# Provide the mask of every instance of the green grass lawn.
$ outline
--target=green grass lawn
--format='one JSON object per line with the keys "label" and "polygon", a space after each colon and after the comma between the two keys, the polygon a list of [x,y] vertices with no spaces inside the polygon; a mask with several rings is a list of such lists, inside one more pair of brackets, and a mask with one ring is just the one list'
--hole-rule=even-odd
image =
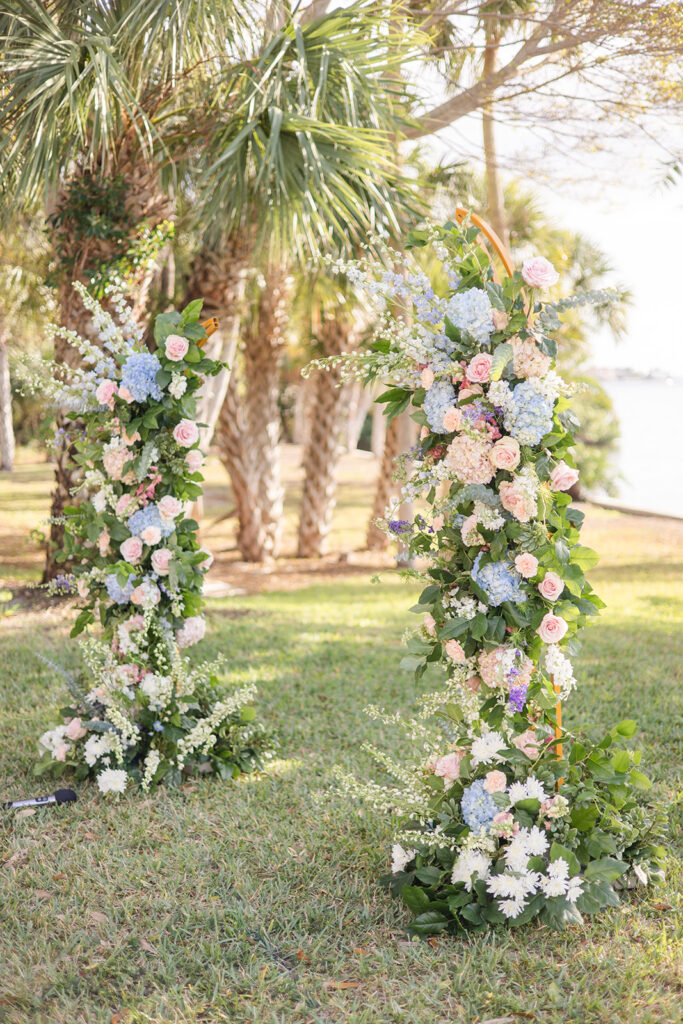
{"label": "green grass lawn", "polygon": [[[117,802],[97,797],[91,786],[79,786],[79,803],[22,817],[7,815],[0,829],[0,1021],[4,1024],[130,1024],[178,1022],[285,1024],[473,1024],[486,1021],[598,1024],[683,1021],[683,812],[675,797],[681,788],[682,736],[680,617],[683,600],[683,529],[680,525],[591,510],[584,538],[603,555],[591,579],[609,606],[588,632],[577,672],[581,687],[566,711],[569,725],[597,730],[628,716],[640,720],[645,769],[671,807],[671,844],[665,889],[632,895],[621,907],[560,934],[533,925],[513,932],[495,931],[467,940],[405,941],[403,910],[378,887],[376,877],[386,869],[391,823],[360,808],[336,788],[331,772],[335,762],[376,778],[376,770],[360,744],[370,740],[391,748],[398,734],[363,715],[368,701],[396,709],[409,707],[416,693],[412,679],[398,671],[401,636],[415,592],[387,572],[377,586],[364,577],[209,602],[210,633],[199,656],[224,652],[233,682],[257,681],[262,718],[279,733],[280,751],[265,773],[230,784],[210,780],[146,797],[126,795]],[[75,644],[67,638],[70,614],[63,608],[9,613],[2,628],[0,704],[0,800],[41,790],[30,777],[38,736],[63,698],[59,677],[35,657],[41,651],[61,664],[75,664]]]}

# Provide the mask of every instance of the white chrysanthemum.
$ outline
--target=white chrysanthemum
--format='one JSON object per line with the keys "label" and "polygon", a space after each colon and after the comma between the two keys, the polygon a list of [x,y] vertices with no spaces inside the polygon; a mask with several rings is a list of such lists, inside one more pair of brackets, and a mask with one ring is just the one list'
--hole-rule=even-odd
{"label": "white chrysanthemum", "polygon": [[548,797],[540,781],[533,776],[530,776],[527,780],[525,786],[526,794],[527,798],[535,798],[542,802],[548,799]]}
{"label": "white chrysanthemum", "polygon": [[495,760],[499,760],[498,751],[506,747],[506,742],[501,734],[496,731],[488,731],[473,741],[471,748],[471,752],[472,766],[475,767],[480,764],[484,764]]}
{"label": "white chrysanthemum", "polygon": [[114,792],[115,793],[124,793],[128,779],[126,771],[121,769],[111,769],[109,768],[102,771],[97,778],[97,783],[98,787],[102,793]]}
{"label": "white chrysanthemum", "polygon": [[523,872],[527,869],[528,859],[529,856],[523,839],[514,838],[509,845],[505,855],[506,864],[513,872]]}
{"label": "white chrysanthemum", "polygon": [[539,856],[545,853],[548,847],[548,840],[545,832],[534,825],[529,831],[524,840],[526,849],[530,856]]}
{"label": "white chrysanthemum", "polygon": [[510,803],[513,805],[527,797],[526,787],[524,783],[519,782],[515,782],[510,785],[508,792]]}
{"label": "white chrysanthemum", "polygon": [[545,896],[549,898],[554,898],[564,896],[567,890],[567,884],[563,879],[553,878],[542,878],[540,884],[542,890]]}
{"label": "white chrysanthemum", "polygon": [[581,883],[578,879],[573,878],[569,882],[569,886],[566,893],[566,899],[573,904],[583,893],[583,887]]}
{"label": "white chrysanthemum", "polygon": [[490,876],[487,883],[487,891],[492,895],[496,897],[507,897],[511,895],[509,883],[512,876],[503,873]]}
{"label": "white chrysanthemum", "polygon": [[561,857],[550,863],[547,870],[548,876],[555,879],[568,879],[569,875],[569,868],[568,863]]}
{"label": "white chrysanthemum", "polygon": [[471,891],[473,884],[473,875],[475,881],[479,879],[486,879],[491,862],[484,854],[475,850],[469,850],[461,853],[454,865],[450,881],[454,884],[463,882],[467,891]]}
{"label": "white chrysanthemum", "polygon": [[90,735],[84,746],[84,758],[89,767],[93,767],[98,759],[113,751],[116,747],[116,741],[114,735],[110,731],[99,734]]}
{"label": "white chrysanthemum", "polygon": [[506,900],[499,901],[499,908],[506,917],[514,919],[517,918],[524,908],[524,900],[514,899],[508,899]]}
{"label": "white chrysanthemum", "polygon": [[406,850],[399,844],[392,845],[392,859],[391,870],[394,874],[402,872],[410,861],[415,857],[416,850]]}

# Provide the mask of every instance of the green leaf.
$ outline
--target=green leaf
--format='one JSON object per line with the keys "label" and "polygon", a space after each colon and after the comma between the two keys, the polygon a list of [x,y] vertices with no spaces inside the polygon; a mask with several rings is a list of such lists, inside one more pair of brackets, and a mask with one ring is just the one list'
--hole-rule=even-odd
{"label": "green leaf", "polygon": [[608,856],[595,861],[591,861],[584,870],[584,877],[588,880],[593,880],[611,882],[625,873],[628,869],[628,864],[620,860]]}
{"label": "green leaf", "polygon": [[629,770],[631,763],[630,757],[627,751],[623,750],[618,750],[612,755],[611,764],[615,771],[620,772],[626,772]]}
{"label": "green leaf", "polygon": [[181,316],[181,326],[198,320],[201,312],[204,301],[202,297],[191,301],[182,311]]}
{"label": "green leaf", "polygon": [[416,871],[416,877],[422,882],[427,885],[432,886],[438,885],[441,879],[442,873],[440,869],[433,866],[427,866],[421,868]]}
{"label": "green leaf", "polygon": [[570,559],[571,563],[575,564],[585,571],[589,570],[598,564],[599,557],[593,549],[579,545],[572,547],[570,554]]}
{"label": "green leaf", "polygon": [[502,287],[497,282],[491,281],[486,282],[486,291],[492,306],[496,309],[502,311],[506,310],[504,299],[504,295]]}
{"label": "green leaf", "polygon": [[490,371],[490,379],[496,381],[500,379],[507,365],[512,360],[514,353],[511,343],[505,342],[498,345],[493,353],[493,359]]}
{"label": "green leaf", "polygon": [[624,738],[631,738],[637,733],[637,722],[634,720],[623,720],[614,727],[614,731]]}
{"label": "green leaf", "polygon": [[201,350],[196,344],[192,344],[185,356],[185,361],[191,364],[195,364],[201,362],[202,358],[203,358]]}
{"label": "green leaf", "polygon": [[629,775],[629,781],[634,787],[642,791],[646,791],[650,789],[652,784],[648,777],[637,769],[632,769]]}
{"label": "green leaf", "polygon": [[403,901],[413,914],[418,915],[424,912],[429,907],[430,901],[428,896],[422,887],[405,885],[401,889],[401,894]]}
{"label": "green leaf", "polygon": [[458,617],[454,617],[446,622],[438,631],[439,638],[443,640],[457,638],[467,631],[469,624],[469,620]]}
{"label": "green leaf", "polygon": [[570,817],[570,825],[580,831],[588,832],[592,830],[598,818],[599,814],[597,807],[591,805],[584,807],[574,807],[571,812]]}
{"label": "green leaf", "polygon": [[450,921],[443,914],[437,911],[430,911],[421,914],[412,921],[408,926],[408,930],[411,934],[420,935],[426,935],[435,934],[442,931],[448,927]]}
{"label": "green leaf", "polygon": [[571,877],[580,873],[581,868],[579,860],[573,852],[567,848],[556,842],[553,842],[550,849],[550,861],[553,862],[561,858],[566,861],[569,867],[569,873]]}

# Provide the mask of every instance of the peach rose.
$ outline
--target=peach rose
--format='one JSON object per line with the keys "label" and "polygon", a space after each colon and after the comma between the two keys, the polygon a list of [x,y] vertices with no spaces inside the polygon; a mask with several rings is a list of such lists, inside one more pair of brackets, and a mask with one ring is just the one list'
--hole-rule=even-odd
{"label": "peach rose", "polygon": [[110,534],[106,528],[101,531],[101,532],[98,538],[98,544],[99,552],[102,557],[106,556],[110,550]]}
{"label": "peach rose", "polygon": [[552,602],[556,601],[563,592],[565,584],[559,575],[552,571],[548,571],[541,582],[538,585],[538,589],[542,597]]}
{"label": "peach rose", "polygon": [[524,523],[529,521],[536,511],[536,503],[530,500],[517,484],[515,481],[507,481],[500,484],[499,489],[499,497],[504,508],[508,511],[520,522]]}
{"label": "peach rose", "polygon": [[166,548],[159,548],[152,553],[151,560],[152,568],[158,575],[163,576],[168,575],[169,569],[169,565],[173,556],[171,551]]}
{"label": "peach rose", "polygon": [[152,525],[148,526],[141,532],[140,537],[145,544],[152,546],[158,544],[161,539],[161,532],[159,527]]}
{"label": "peach rose", "polygon": [[556,643],[562,640],[568,629],[568,624],[564,619],[551,613],[547,613],[543,618],[536,632],[545,643]]}
{"label": "peach rose", "polygon": [[137,564],[142,555],[143,547],[142,540],[136,536],[132,536],[123,541],[120,547],[121,555],[125,561],[132,565]]}
{"label": "peach rose", "polygon": [[559,275],[552,263],[542,256],[537,256],[524,261],[522,268],[522,277],[527,284],[532,287],[546,288],[555,284],[559,279]]}
{"label": "peach rose", "polygon": [[65,736],[69,739],[73,741],[79,740],[87,734],[87,730],[83,726],[80,717],[74,717],[69,722],[65,730]]}
{"label": "peach rose", "polygon": [[202,571],[207,572],[210,568],[214,561],[214,555],[207,549],[202,546],[199,550],[206,555],[204,560],[198,564]]}
{"label": "peach rose", "polygon": [[443,423],[444,431],[448,433],[459,430],[462,424],[462,411],[454,406],[446,410],[443,417]]}
{"label": "peach rose", "polygon": [[436,632],[436,626],[435,621],[432,615],[428,613],[424,614],[423,624],[425,629],[430,636],[435,636]]}
{"label": "peach rose", "polygon": [[434,382],[434,373],[430,367],[424,367],[421,372],[421,384],[424,389],[428,391],[432,386]]}
{"label": "peach rose", "polygon": [[141,436],[138,431],[136,431],[130,435],[124,430],[122,436],[124,441],[128,445],[134,444],[136,442],[141,440]]}
{"label": "peach rose", "polygon": [[177,444],[183,447],[190,448],[195,444],[199,437],[199,430],[195,422],[188,419],[182,419],[173,430],[173,437]]}
{"label": "peach rose", "polygon": [[483,786],[486,791],[491,794],[498,792],[504,792],[507,785],[507,780],[505,775],[502,771],[496,770],[488,772],[484,779]]}
{"label": "peach rose", "polygon": [[183,503],[179,500],[171,495],[166,495],[158,501],[158,507],[160,514],[164,519],[171,520],[178,516],[183,510]]}
{"label": "peach rose", "polygon": [[134,399],[132,394],[127,387],[123,386],[119,388],[118,394],[120,398],[121,398],[129,404],[133,404]]}
{"label": "peach rose", "polygon": [[493,466],[497,469],[512,471],[516,468],[520,460],[520,446],[516,439],[509,437],[504,437],[495,442],[489,454],[489,458]]}
{"label": "peach rose", "polygon": [[515,567],[521,576],[528,579],[536,575],[538,568],[538,559],[530,553],[523,552],[514,559]]}
{"label": "peach rose", "polygon": [[535,729],[529,729],[514,738],[513,745],[523,753],[531,760],[535,760],[538,756],[540,748],[540,744],[536,737]]}
{"label": "peach rose", "polygon": [[492,320],[496,331],[504,330],[509,321],[509,316],[507,312],[501,310],[493,309],[492,312]]}
{"label": "peach rose", "polygon": [[487,353],[479,353],[470,360],[466,369],[467,379],[472,383],[483,383],[489,380],[490,372],[493,359],[492,355]]}
{"label": "peach rose", "polygon": [[579,471],[568,466],[564,461],[560,461],[550,474],[550,488],[554,491],[566,491],[576,484],[579,478]]}
{"label": "peach rose", "polygon": [[460,767],[460,763],[462,759],[462,753],[453,752],[438,759],[434,767],[434,773],[449,783],[455,782],[459,777]]}
{"label": "peach rose", "polygon": [[481,686],[481,680],[479,676],[475,674],[471,676],[466,680],[464,686],[472,693],[476,693],[480,690]]}
{"label": "peach rose", "polygon": [[64,762],[68,751],[68,746],[63,743],[58,747],[57,747],[54,753],[54,758],[58,761]]}
{"label": "peach rose", "polygon": [[117,385],[113,380],[105,379],[100,382],[95,392],[96,399],[101,405],[105,405],[112,409],[114,408],[114,397],[117,393],[118,389]]}
{"label": "peach rose", "polygon": [[463,400],[472,396],[483,394],[483,390],[480,385],[476,383],[469,387],[466,385],[462,386],[459,391],[459,399]]}
{"label": "peach rose", "polygon": [[461,663],[465,661],[466,657],[463,649],[459,642],[454,639],[450,639],[444,645],[446,653],[451,660],[457,663]]}
{"label": "peach rose", "polygon": [[185,460],[189,470],[192,473],[199,472],[203,465],[204,458],[202,452],[197,449],[187,453]]}
{"label": "peach rose", "polygon": [[166,357],[170,360],[175,361],[179,361],[183,360],[189,349],[189,341],[180,335],[171,334],[167,338],[164,345]]}

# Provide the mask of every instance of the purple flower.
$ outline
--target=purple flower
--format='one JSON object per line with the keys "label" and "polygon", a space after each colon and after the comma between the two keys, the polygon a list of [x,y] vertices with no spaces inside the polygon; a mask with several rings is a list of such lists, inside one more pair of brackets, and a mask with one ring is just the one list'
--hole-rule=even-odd
{"label": "purple flower", "polygon": [[528,684],[522,683],[523,684],[511,686],[510,690],[509,703],[512,709],[518,712],[523,712],[526,702],[526,697],[528,688]]}
{"label": "purple flower", "polygon": [[388,527],[390,532],[397,536],[408,535],[412,534],[412,526],[409,521],[399,520],[391,520]]}

